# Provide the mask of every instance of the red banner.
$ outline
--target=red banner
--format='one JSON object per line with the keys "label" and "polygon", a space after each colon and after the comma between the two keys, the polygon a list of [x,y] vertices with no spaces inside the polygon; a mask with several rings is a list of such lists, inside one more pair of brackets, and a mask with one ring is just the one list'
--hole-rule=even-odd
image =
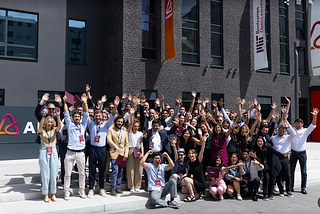
{"label": "red banner", "polygon": [[170,59],[175,58],[175,52],[174,37],[173,18],[173,0],[165,0],[165,60],[169,60]]}

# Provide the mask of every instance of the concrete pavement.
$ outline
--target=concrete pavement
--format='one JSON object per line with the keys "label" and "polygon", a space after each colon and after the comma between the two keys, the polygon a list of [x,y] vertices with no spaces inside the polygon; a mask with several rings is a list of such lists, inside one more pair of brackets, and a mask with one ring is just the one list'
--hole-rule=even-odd
{"label": "concrete pavement", "polygon": [[[181,202],[181,208],[176,210],[165,208],[151,210],[145,209],[146,205],[151,205],[148,201],[148,193],[144,192],[140,193],[131,193],[125,190],[124,194],[115,197],[109,196],[105,199],[96,194],[92,199],[82,199],[77,196],[77,174],[74,174],[72,186],[73,194],[70,201],[63,201],[63,190],[60,185],[57,193],[58,201],[56,202],[44,203],[42,200],[43,196],[40,192],[38,159],[4,160],[0,161],[0,213],[10,214],[15,213],[110,213],[118,211],[133,212],[154,212],[158,213],[165,212],[176,213],[180,212],[208,213],[213,211],[223,213],[229,213],[232,211],[235,213],[271,213],[299,213],[303,212],[312,213],[319,213],[320,209],[317,204],[317,201],[320,196],[319,189],[320,191],[320,173],[319,169],[320,163],[320,143],[307,143],[308,165],[308,186],[307,184],[308,195],[303,195],[299,193],[300,189],[300,172],[299,165],[297,165],[295,180],[295,192],[293,198],[283,197],[276,196],[274,201],[263,201],[253,202],[250,200],[246,200],[239,202],[233,199],[226,199],[223,201],[213,201],[212,197],[207,197],[206,201],[199,201],[192,203],[185,203]],[[178,200],[182,199],[187,195],[179,194]],[[11,159],[14,159],[14,153],[11,153]],[[127,190],[124,183],[121,188]],[[106,190],[110,189],[107,185]]]}

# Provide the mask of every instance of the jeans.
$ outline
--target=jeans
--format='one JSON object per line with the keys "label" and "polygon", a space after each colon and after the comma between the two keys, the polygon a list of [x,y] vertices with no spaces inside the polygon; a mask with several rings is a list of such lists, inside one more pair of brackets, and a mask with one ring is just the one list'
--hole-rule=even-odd
{"label": "jeans", "polygon": [[161,199],[163,197],[165,197],[170,191],[171,198],[173,198],[177,197],[177,184],[176,180],[172,179],[171,179],[162,187],[161,187],[160,191],[156,190],[152,191],[149,192],[151,200],[155,203],[160,205],[164,207],[166,207],[168,206],[166,201]]}
{"label": "jeans", "polygon": [[123,167],[120,166],[115,164],[116,160],[117,159],[111,159],[111,166],[112,170],[110,178],[110,190],[118,189],[120,187],[122,179],[123,171]]}
{"label": "jeans", "polygon": [[67,150],[67,143],[61,142],[59,146],[59,153],[60,157],[61,169],[60,177],[62,182],[64,182],[65,172],[65,166],[64,162]]}
{"label": "jeans", "polygon": [[297,162],[299,160],[300,167],[301,173],[301,188],[306,188],[307,178],[307,154],[305,153],[299,153],[292,151],[290,162],[291,166],[291,180],[292,184],[291,185],[293,189],[294,185],[294,174]]}
{"label": "jeans", "polygon": [[40,145],[39,156],[39,163],[42,181],[43,188],[42,190],[42,194],[44,195],[48,194],[49,190],[49,183],[50,185],[50,192],[53,194],[57,193],[56,192],[56,179],[58,174],[59,164],[58,155],[57,150],[55,145],[49,145],[52,146],[52,152],[51,154],[47,154],[47,147],[49,146],[44,145]]}
{"label": "jeans", "polygon": [[280,193],[284,193],[284,189],[282,181],[283,181],[283,177],[284,177],[286,185],[286,192],[292,191],[291,190],[291,189],[292,184],[291,179],[290,162],[287,156],[286,158],[280,159],[280,162],[282,166],[282,168],[279,174],[276,179],[277,184],[279,188]]}
{"label": "jeans", "polygon": [[99,174],[99,185],[100,189],[104,189],[105,172],[106,166],[106,147],[97,147],[92,145],[90,146],[89,163],[89,189],[93,189],[95,181],[96,167],[97,166],[98,166]]}

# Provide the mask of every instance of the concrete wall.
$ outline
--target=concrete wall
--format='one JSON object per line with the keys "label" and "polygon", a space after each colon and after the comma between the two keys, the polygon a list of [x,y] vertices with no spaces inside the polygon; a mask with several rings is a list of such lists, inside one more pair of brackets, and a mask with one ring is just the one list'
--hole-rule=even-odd
{"label": "concrete wall", "polygon": [[66,42],[65,38],[66,32],[66,0],[53,1],[47,0],[34,0],[22,1],[2,0],[0,7],[5,9],[14,10],[18,10],[24,12],[38,13],[38,60],[32,61],[16,59],[16,60],[0,58],[0,86],[5,89],[5,106],[35,106],[37,103],[38,90],[57,91],[63,91],[65,84],[65,46]]}

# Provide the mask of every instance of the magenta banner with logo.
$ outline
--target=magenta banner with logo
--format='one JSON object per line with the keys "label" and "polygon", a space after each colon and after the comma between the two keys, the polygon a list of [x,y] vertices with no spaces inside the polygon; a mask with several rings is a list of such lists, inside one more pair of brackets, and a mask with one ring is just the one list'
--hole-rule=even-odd
{"label": "magenta banner with logo", "polygon": [[2,106],[0,109],[0,143],[21,142],[34,142],[37,136],[37,132],[38,124],[37,120],[34,115],[35,107],[16,107]]}
{"label": "magenta banner with logo", "polygon": [[311,7],[311,40],[310,38],[311,46],[311,58],[312,64],[313,76],[319,76],[320,74],[320,1],[318,0],[319,1],[314,1],[312,6]]}
{"label": "magenta banner with logo", "polygon": [[254,46],[254,69],[256,70],[266,68],[268,67],[267,52],[266,45],[265,24],[265,0],[253,0],[253,24],[254,30],[253,28]]}

